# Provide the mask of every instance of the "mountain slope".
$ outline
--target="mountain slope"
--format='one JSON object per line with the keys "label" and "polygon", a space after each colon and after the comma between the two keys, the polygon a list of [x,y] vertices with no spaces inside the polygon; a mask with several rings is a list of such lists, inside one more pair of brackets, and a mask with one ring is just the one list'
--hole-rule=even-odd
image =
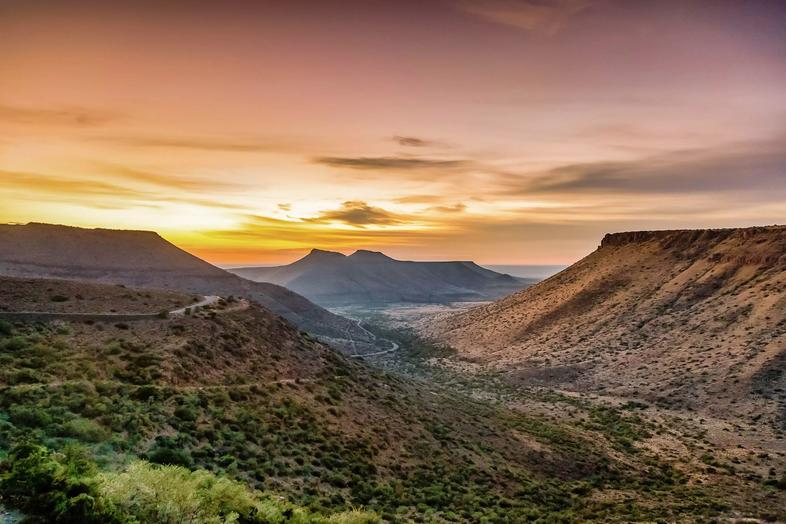
{"label": "mountain slope", "polygon": [[[534,520],[628,522],[633,515],[640,521],[677,520],[676,516],[711,515],[730,507],[741,510],[758,507],[749,500],[735,499],[731,506],[719,504],[714,494],[646,452],[621,454],[602,435],[575,425],[560,425],[544,417],[516,413],[483,404],[434,386],[393,377],[354,361],[309,338],[278,317],[253,305],[242,308],[219,305],[185,316],[122,323],[106,322],[0,323],[0,457],[17,443],[37,442],[73,455],[72,443],[78,442],[109,468],[140,457],[156,462],[208,469],[321,512],[364,506],[391,522],[521,522]],[[137,301],[133,295],[118,297],[117,309],[124,310]],[[65,293],[64,282],[50,281],[52,293]],[[719,475],[714,490],[730,481]],[[46,312],[46,299],[32,308]],[[95,286],[84,293],[103,293]],[[753,492],[736,490],[747,498]],[[2,284],[0,300],[7,299]],[[0,466],[0,478],[9,469]]]}
{"label": "mountain slope", "polygon": [[23,277],[44,277],[93,281],[178,290],[194,293],[231,295],[247,297],[293,322],[304,330],[329,337],[342,338],[348,335],[363,341],[367,335],[349,320],[333,314],[298,294],[277,285],[248,281],[214,266],[176,247],[154,232],[80,228],[45,224],[30,223],[25,225],[0,225],[0,275]]}
{"label": "mountain slope", "polygon": [[532,287],[488,305],[432,321],[423,327],[423,334],[451,346],[480,364],[507,371],[512,380],[521,384],[546,384],[571,389],[646,399],[663,406],[707,410],[715,415],[786,420],[786,226],[738,229],[635,232],[606,235],[597,251],[560,273]]}
{"label": "mountain slope", "polygon": [[494,272],[471,262],[419,262],[395,260],[379,252],[360,250],[349,256],[315,249],[307,256],[289,265],[276,267],[254,267],[229,269],[233,273],[252,280],[270,282],[285,286],[319,303],[335,305],[349,305],[359,303],[424,302],[443,302],[459,300],[487,300],[500,297],[526,286],[533,281]]}

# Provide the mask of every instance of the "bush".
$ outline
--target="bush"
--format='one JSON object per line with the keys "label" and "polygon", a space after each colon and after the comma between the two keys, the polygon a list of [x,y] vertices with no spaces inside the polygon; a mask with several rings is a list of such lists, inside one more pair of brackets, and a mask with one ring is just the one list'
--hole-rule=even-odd
{"label": "bush", "polygon": [[176,449],[169,447],[158,445],[149,452],[147,458],[152,462],[157,464],[189,467],[193,465],[193,460],[191,456],[187,451],[180,449]]}
{"label": "bush", "polygon": [[87,442],[96,443],[104,441],[109,438],[109,432],[97,423],[91,420],[83,418],[77,418],[63,424],[62,435]]}
{"label": "bush", "polygon": [[44,427],[50,425],[52,422],[52,417],[44,410],[36,406],[13,406],[9,411],[10,420],[16,425],[27,427]]}
{"label": "bush", "polygon": [[7,336],[8,336],[12,335],[14,330],[13,325],[9,322],[5,320],[0,319],[0,335]]}
{"label": "bush", "polygon": [[62,295],[54,295],[49,299],[53,302],[65,302],[69,300],[70,299],[66,296]]}
{"label": "bush", "polygon": [[223,478],[219,478],[204,470],[192,472],[185,468],[173,466],[166,467],[156,466],[143,462],[136,462],[119,474],[104,474],[100,477],[98,490],[101,496],[121,514],[133,514],[138,521],[168,524],[177,524],[183,522],[226,523],[233,522],[264,522],[255,518],[258,512],[256,508],[257,502],[250,491],[241,484]]}
{"label": "bush", "polygon": [[178,406],[174,411],[174,415],[181,420],[186,421],[192,422],[197,421],[198,415],[195,409],[190,406],[184,405],[182,406]]}
{"label": "bush", "polygon": [[380,521],[375,515],[356,511],[326,517],[310,513],[305,509],[249,489],[241,483],[217,476],[205,470],[192,471],[178,466],[156,466],[143,461],[134,462],[120,472],[96,473],[95,465],[80,448],[71,448],[62,454],[55,454],[43,447],[28,443],[15,447],[0,468],[0,497],[9,505],[37,517],[42,521],[65,524],[116,524],[152,522],[164,524],[223,524],[234,523],[261,524],[290,522],[304,524],[374,524]]}
{"label": "bush", "polygon": [[123,473],[106,473],[99,476],[97,489],[101,502],[111,507],[120,515],[132,515],[137,522],[153,522],[165,524],[178,524],[184,522],[219,524],[239,522],[253,524],[289,522],[310,523],[361,524],[374,524],[380,520],[372,514],[355,511],[334,515],[328,518],[310,514],[305,509],[251,490],[241,483],[217,476],[205,470],[190,471],[185,468],[173,466],[155,466],[142,461],[131,464]]}
{"label": "bush", "polygon": [[91,494],[93,487],[90,482],[83,478],[81,468],[69,462],[69,456],[63,455],[58,462],[50,451],[40,446],[27,443],[14,448],[0,471],[0,494],[5,502],[30,514],[46,516],[47,521],[70,524],[82,523],[87,524],[111,523],[117,521],[100,514],[96,507],[95,499]]}
{"label": "bush", "polygon": [[26,337],[19,336],[14,336],[3,341],[0,344],[0,350],[9,351],[13,352],[20,351],[27,348],[30,344]]}

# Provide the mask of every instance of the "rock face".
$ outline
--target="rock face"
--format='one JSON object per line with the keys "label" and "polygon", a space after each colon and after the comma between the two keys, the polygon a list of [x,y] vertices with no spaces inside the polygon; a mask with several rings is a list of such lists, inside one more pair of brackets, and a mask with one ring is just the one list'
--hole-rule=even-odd
{"label": "rock face", "polygon": [[314,249],[307,256],[287,266],[236,268],[229,271],[251,280],[279,284],[302,294],[320,304],[339,305],[409,302],[422,303],[464,300],[491,300],[523,288],[534,282],[489,270],[468,261],[444,262],[417,262],[396,260],[378,252],[360,250],[347,257],[339,253]]}
{"label": "rock face", "polygon": [[737,229],[628,232],[606,235],[597,251],[549,279],[497,302],[456,315],[437,319],[422,327],[423,334],[458,349],[460,353],[485,365],[509,371],[511,380],[529,384],[544,383],[570,389],[642,398],[659,404],[709,410],[718,415],[734,413],[746,416],[783,415],[786,404],[786,226]]}
{"label": "rock face", "polygon": [[0,225],[0,275],[20,277],[53,278],[94,281],[134,286],[179,290],[191,293],[244,296],[293,322],[305,331],[336,338],[353,337],[363,341],[367,335],[349,320],[331,313],[300,295],[280,286],[246,280],[212,265],[176,247],[154,232],[101,229],[87,229],[55,225],[33,223],[25,225]]}

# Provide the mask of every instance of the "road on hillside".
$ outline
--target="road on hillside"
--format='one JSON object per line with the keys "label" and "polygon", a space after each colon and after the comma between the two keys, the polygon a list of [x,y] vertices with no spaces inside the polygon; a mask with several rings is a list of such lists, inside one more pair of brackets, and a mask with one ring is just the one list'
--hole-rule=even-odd
{"label": "road on hillside", "polygon": [[201,307],[212,305],[216,303],[220,300],[221,296],[206,296],[200,301],[192,304],[182,308],[170,311],[169,314],[172,315],[184,315],[187,309],[192,311],[196,308]]}
{"label": "road on hillside", "polygon": [[[10,312],[0,311],[0,316],[15,318],[20,318],[24,316],[33,316],[37,315],[46,316],[52,319],[79,320],[80,319],[110,319],[139,320],[152,319],[160,316],[160,313],[119,313],[115,312],[87,313],[51,312],[43,311],[26,311]],[[211,306],[219,302],[221,296],[206,296],[201,300],[181,308],[167,311],[167,315],[182,316],[186,315],[186,310],[194,311],[198,308]],[[235,305],[220,309],[216,312],[223,313],[227,313],[245,309],[249,306],[248,301],[242,300]]]}

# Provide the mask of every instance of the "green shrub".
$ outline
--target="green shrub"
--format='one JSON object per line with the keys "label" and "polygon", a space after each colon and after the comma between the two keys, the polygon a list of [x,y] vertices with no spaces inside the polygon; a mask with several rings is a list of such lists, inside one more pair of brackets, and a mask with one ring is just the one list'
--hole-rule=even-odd
{"label": "green shrub", "polygon": [[183,406],[178,406],[174,411],[174,415],[181,420],[193,422],[197,420],[198,416],[197,412],[194,408],[190,406],[185,405]]}
{"label": "green shrub", "polygon": [[0,319],[0,335],[7,336],[8,336],[12,335],[14,330],[13,325],[9,322],[5,320]]}
{"label": "green shrub", "polygon": [[167,446],[157,445],[147,455],[148,460],[156,464],[189,467],[193,465],[193,460],[191,456],[187,451],[180,449],[175,449]]}
{"label": "green shrub", "polygon": [[52,423],[52,417],[44,410],[36,406],[14,406],[10,408],[9,413],[10,419],[15,425],[27,427],[46,427]]}
{"label": "green shrub", "polygon": [[26,443],[14,448],[8,458],[0,467],[0,497],[8,505],[40,518],[40,521],[62,524],[120,524],[143,523],[178,524],[186,522],[194,524],[268,524],[288,522],[303,524],[374,524],[380,521],[374,514],[353,511],[325,517],[284,501],[249,489],[241,483],[217,476],[205,470],[191,471],[182,467],[153,465],[143,461],[134,462],[122,471],[96,473],[95,465],[81,448],[70,448],[60,455],[34,444]]}
{"label": "green shrub", "polygon": [[80,471],[68,464],[68,456],[61,456],[61,461],[56,460],[53,454],[43,447],[27,443],[14,448],[0,471],[0,494],[7,504],[31,514],[46,516],[48,521],[69,524],[93,524],[117,522],[101,515],[96,507],[95,499],[91,494],[93,488],[90,482],[79,475]]}
{"label": "green shrub", "polygon": [[76,418],[63,424],[61,432],[63,436],[74,438],[85,442],[96,443],[104,441],[109,438],[109,432],[104,428],[95,422],[91,420],[83,418]]}
{"label": "green shrub", "polygon": [[27,338],[20,336],[14,336],[10,338],[5,340],[0,343],[0,350],[5,351],[15,352],[23,350],[27,348],[30,344]]}

